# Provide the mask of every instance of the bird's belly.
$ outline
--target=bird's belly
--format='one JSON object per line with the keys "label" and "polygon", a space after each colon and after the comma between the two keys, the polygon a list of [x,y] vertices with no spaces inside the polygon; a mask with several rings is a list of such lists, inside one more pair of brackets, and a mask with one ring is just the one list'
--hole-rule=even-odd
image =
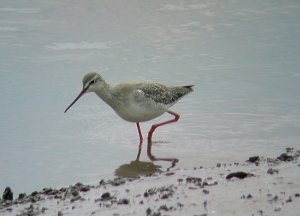
{"label": "bird's belly", "polygon": [[150,107],[144,106],[134,106],[130,105],[132,106],[124,107],[121,109],[115,109],[115,112],[122,118],[127,121],[132,122],[142,122],[151,120],[163,114],[166,110],[167,109],[157,108]]}

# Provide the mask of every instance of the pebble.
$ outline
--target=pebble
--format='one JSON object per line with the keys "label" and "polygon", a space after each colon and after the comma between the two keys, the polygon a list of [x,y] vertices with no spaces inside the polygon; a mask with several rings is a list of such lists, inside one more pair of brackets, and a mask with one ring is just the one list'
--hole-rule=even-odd
{"label": "pebble", "polygon": [[253,198],[251,194],[248,194],[246,198],[249,199]]}
{"label": "pebble", "polygon": [[20,193],[18,197],[18,200],[23,200],[26,196],[26,194],[24,193]]}
{"label": "pebble", "polygon": [[2,198],[4,200],[8,200],[12,201],[13,199],[13,193],[10,187],[6,187],[3,193]]}
{"label": "pebble", "polygon": [[274,210],[274,212],[277,212],[281,210],[283,208],[279,207],[276,207]]}
{"label": "pebble", "polygon": [[207,208],[208,202],[206,199],[203,203],[204,208],[207,212]]}
{"label": "pebble", "polygon": [[33,192],[29,195],[34,196],[35,196],[39,193],[36,191]]}
{"label": "pebble", "polygon": [[286,203],[292,202],[292,200],[291,195],[286,201]]}
{"label": "pebble", "polygon": [[161,210],[168,211],[169,209],[166,205],[165,203],[163,206],[162,204],[159,208],[159,210]]}
{"label": "pebble", "polygon": [[81,199],[81,196],[79,195],[77,196],[76,196],[72,198],[71,199],[70,201],[71,203]]}
{"label": "pebble", "polygon": [[209,194],[209,190],[205,189],[203,189],[203,193],[205,194]]}
{"label": "pebble", "polygon": [[249,157],[248,161],[251,163],[254,163],[259,162],[260,159],[259,156],[251,156],[253,157]]}
{"label": "pebble", "polygon": [[250,173],[246,173],[241,171],[237,172],[235,172],[231,173],[226,176],[226,179],[230,179],[234,177],[241,179],[245,179],[243,178],[254,176],[254,175]]}
{"label": "pebble", "polygon": [[275,172],[276,174],[280,172],[279,171],[278,169],[269,168],[267,171],[268,174],[273,175]]}
{"label": "pebble", "polygon": [[164,175],[169,176],[176,174],[173,172],[168,172]]}
{"label": "pebble", "polygon": [[272,199],[269,200],[270,203],[275,202],[277,202],[279,198],[276,194]]}
{"label": "pebble", "polygon": [[187,177],[186,179],[186,183],[191,183],[195,184],[199,186],[201,186],[202,180],[201,178],[197,177]]}
{"label": "pebble", "polygon": [[101,197],[101,201],[111,200],[110,199],[112,198],[109,192],[106,192],[102,194]]}
{"label": "pebble", "polygon": [[129,199],[123,198],[125,199],[121,199],[116,203],[119,205],[125,205],[129,204]]}
{"label": "pebble", "polygon": [[285,161],[290,161],[294,160],[294,156],[288,154],[288,153],[284,153],[277,157],[278,160]]}

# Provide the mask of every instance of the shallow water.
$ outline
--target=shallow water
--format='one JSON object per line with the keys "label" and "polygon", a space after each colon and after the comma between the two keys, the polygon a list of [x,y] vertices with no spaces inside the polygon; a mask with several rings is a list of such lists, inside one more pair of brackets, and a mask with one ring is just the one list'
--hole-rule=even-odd
{"label": "shallow water", "polygon": [[[65,114],[64,110],[80,91],[82,77],[86,71],[99,71],[109,84],[135,80],[153,80],[169,85],[195,84],[195,91],[183,99],[171,109],[181,115],[179,122],[158,129],[154,135],[153,155],[167,157],[175,157],[180,160],[176,167],[209,166],[221,162],[228,162],[244,160],[251,155],[277,155],[286,147],[299,147],[300,137],[300,63],[299,58],[300,18],[298,1],[229,1],[225,3],[221,1],[131,1],[126,5],[120,1],[46,1],[8,1],[0,3],[0,71],[1,75],[0,108],[0,135],[0,192],[9,184],[15,193],[28,192],[46,187],[60,187],[77,182],[96,183],[102,178],[110,178],[118,168],[135,160],[138,149],[138,135],[134,124],[123,121],[95,95],[89,94],[82,98]],[[152,124],[171,117],[166,115],[142,125],[144,137]],[[154,162],[164,170],[171,165],[167,162]],[[148,161],[145,145],[141,153],[141,161]]]}

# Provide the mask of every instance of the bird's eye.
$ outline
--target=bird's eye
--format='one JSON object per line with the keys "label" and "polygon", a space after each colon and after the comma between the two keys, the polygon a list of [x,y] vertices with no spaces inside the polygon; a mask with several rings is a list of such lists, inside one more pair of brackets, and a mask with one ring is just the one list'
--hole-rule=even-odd
{"label": "bird's eye", "polygon": [[89,83],[90,85],[95,83],[95,80],[93,80]]}

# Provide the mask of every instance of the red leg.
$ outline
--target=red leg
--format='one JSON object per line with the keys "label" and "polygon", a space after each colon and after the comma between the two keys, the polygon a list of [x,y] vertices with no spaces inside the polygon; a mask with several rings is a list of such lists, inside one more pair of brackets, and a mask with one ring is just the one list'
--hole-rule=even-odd
{"label": "red leg", "polygon": [[148,143],[152,142],[152,137],[153,133],[157,127],[159,127],[170,123],[177,122],[180,116],[180,115],[174,112],[170,111],[168,111],[168,113],[174,116],[175,116],[175,118],[171,120],[170,120],[160,123],[152,125],[152,126],[148,134]]}
{"label": "red leg", "polygon": [[137,127],[139,135],[140,141],[140,145],[143,141],[143,139],[141,129],[139,123],[140,122],[136,122]]}

